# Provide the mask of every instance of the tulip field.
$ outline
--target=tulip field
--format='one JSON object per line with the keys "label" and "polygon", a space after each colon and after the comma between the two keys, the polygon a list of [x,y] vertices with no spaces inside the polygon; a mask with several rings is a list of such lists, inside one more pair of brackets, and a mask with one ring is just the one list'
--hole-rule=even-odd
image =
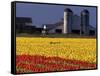
{"label": "tulip field", "polygon": [[16,72],[19,73],[31,73],[42,72],[46,72],[63,71],[76,70],[95,69],[96,67],[96,39],[94,38],[50,38],[44,37],[46,38],[40,37],[16,37]]}

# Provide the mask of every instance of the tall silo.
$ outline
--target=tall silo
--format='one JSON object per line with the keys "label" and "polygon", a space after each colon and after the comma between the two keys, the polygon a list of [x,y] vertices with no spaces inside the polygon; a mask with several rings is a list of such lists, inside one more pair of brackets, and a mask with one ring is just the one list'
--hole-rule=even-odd
{"label": "tall silo", "polygon": [[64,34],[68,34],[71,33],[72,29],[72,23],[73,11],[72,13],[71,9],[67,8],[65,9],[64,10],[64,23],[63,32]]}
{"label": "tall silo", "polygon": [[81,13],[81,23],[80,34],[87,35],[89,35],[89,11],[87,10],[83,10]]}

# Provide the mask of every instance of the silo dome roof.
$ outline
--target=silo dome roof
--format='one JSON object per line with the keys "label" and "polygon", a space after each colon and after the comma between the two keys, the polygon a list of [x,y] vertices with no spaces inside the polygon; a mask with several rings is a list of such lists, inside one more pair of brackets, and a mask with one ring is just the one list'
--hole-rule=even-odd
{"label": "silo dome roof", "polygon": [[85,14],[89,14],[89,11],[85,9],[86,10],[84,10],[80,13]]}
{"label": "silo dome roof", "polygon": [[64,11],[68,12],[72,12],[72,10],[68,8],[65,8]]}

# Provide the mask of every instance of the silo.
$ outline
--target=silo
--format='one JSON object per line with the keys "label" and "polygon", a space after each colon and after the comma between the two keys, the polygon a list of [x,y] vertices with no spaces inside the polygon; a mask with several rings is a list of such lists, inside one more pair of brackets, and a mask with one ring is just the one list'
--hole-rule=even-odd
{"label": "silo", "polygon": [[69,8],[65,8],[67,9],[64,9],[64,22],[63,33],[66,34],[71,33],[72,29],[72,19],[73,13]]}
{"label": "silo", "polygon": [[89,11],[87,10],[83,10],[81,13],[81,26],[80,31],[81,33],[79,34],[88,35],[89,35]]}

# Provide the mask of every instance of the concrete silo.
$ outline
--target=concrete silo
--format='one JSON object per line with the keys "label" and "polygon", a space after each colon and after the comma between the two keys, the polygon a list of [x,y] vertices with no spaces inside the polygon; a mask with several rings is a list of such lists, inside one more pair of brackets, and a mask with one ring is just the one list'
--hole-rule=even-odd
{"label": "concrete silo", "polygon": [[72,23],[73,11],[72,13],[71,9],[67,8],[65,9],[64,10],[64,28],[63,26],[64,30],[63,28],[63,34],[67,34],[71,33],[72,29]]}
{"label": "concrete silo", "polygon": [[81,23],[80,34],[83,35],[81,34],[85,35],[89,35],[89,11],[87,10],[83,10],[81,13]]}

